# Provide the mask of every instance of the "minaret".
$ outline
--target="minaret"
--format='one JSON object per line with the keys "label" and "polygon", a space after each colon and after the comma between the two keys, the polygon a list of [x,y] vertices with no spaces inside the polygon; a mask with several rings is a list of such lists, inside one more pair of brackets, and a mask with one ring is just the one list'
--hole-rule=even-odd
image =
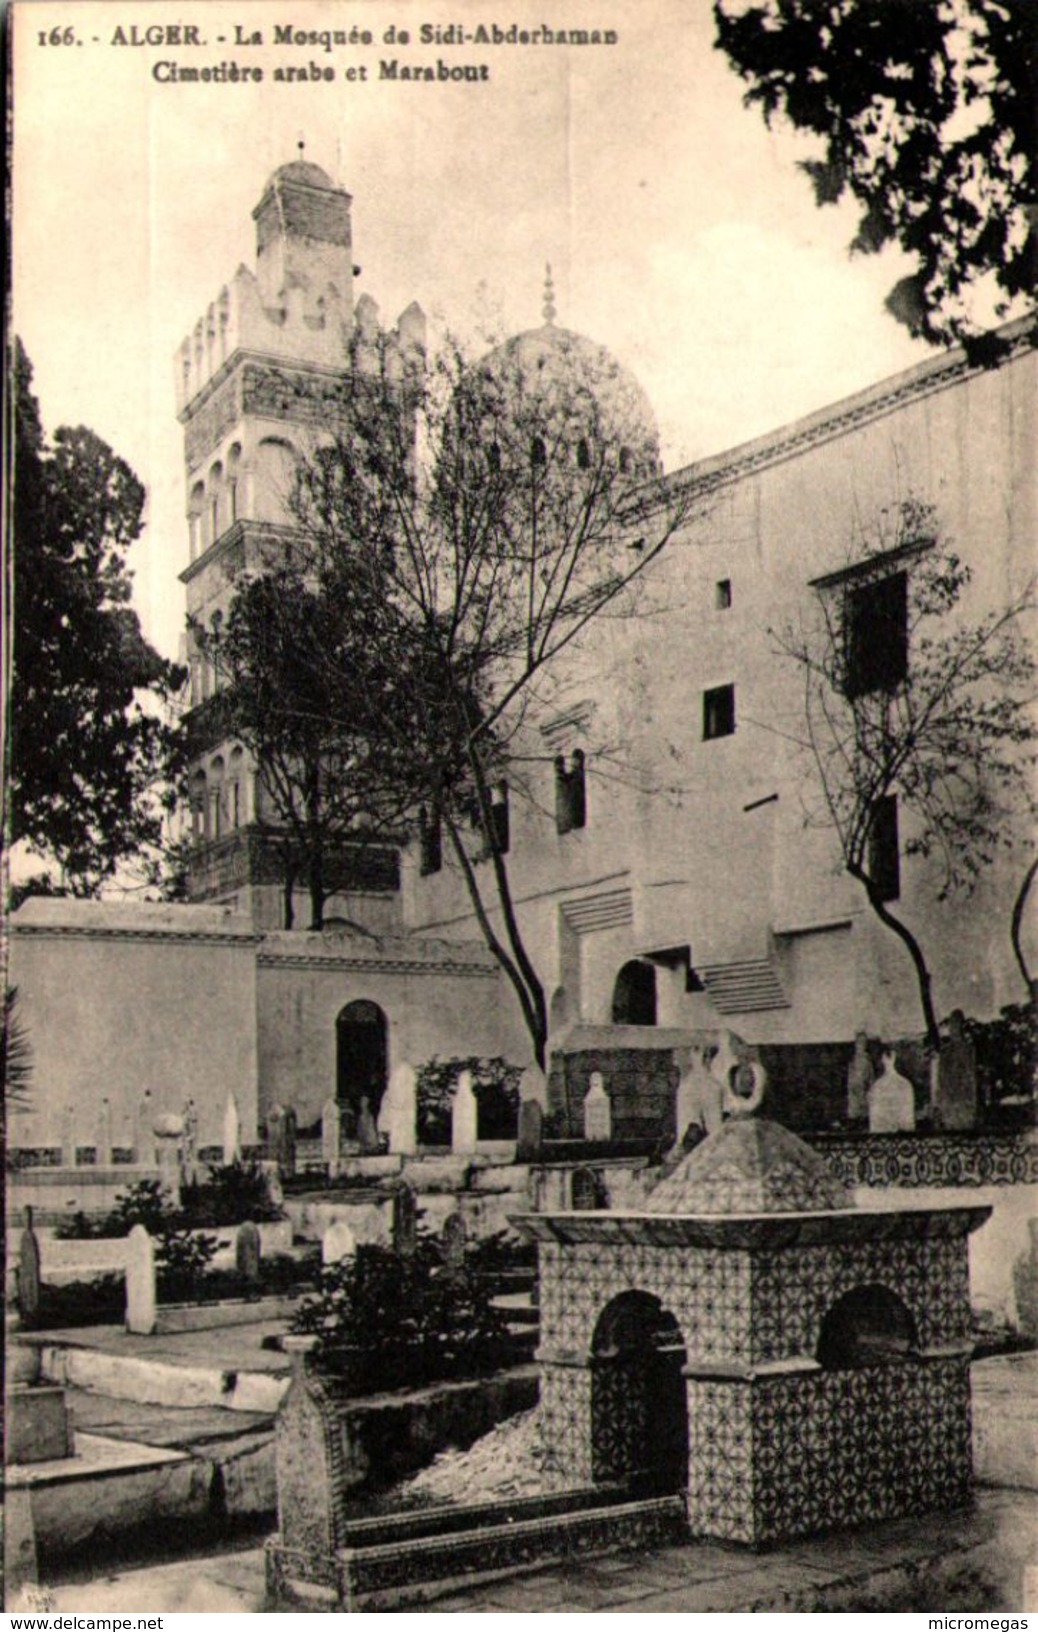
{"label": "minaret", "polygon": [[[297,463],[326,431],[338,402],[351,334],[378,336],[377,308],[368,295],[355,307],[350,195],[321,169],[301,156],[271,174],[253,213],[257,231],[255,272],[242,265],[196,325],[178,352],[178,414],[184,429],[190,559],[180,578],[186,587],[188,616],[206,627],[230,605],[237,571],[270,565],[291,546],[295,530],[289,503]],[[277,821],[242,744],[228,739],[214,671],[189,637],[191,680],[190,862],[188,892],[192,899],[226,901],[252,913],[258,928],[278,927],[284,920],[280,867],[271,827]],[[369,847],[364,854],[365,890],[378,895],[397,890],[396,852]],[[389,339],[403,348],[424,342],[424,316],[411,305]]]}

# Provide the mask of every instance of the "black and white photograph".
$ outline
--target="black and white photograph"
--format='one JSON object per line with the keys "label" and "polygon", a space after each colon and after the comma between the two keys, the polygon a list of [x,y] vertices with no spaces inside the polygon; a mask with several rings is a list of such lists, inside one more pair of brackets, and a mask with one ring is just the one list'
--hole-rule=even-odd
{"label": "black and white photograph", "polygon": [[3,615],[5,1308],[3,1608],[37,1616],[294,1613],[907,1613],[1018,1628],[1038,1601],[1038,1225],[1036,1221],[1038,361],[1038,6],[1024,0],[17,0],[7,6],[9,125]]}

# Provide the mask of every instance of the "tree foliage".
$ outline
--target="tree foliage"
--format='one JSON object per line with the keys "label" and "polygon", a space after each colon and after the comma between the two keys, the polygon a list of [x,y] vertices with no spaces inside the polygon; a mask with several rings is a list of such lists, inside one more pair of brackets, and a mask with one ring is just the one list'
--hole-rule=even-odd
{"label": "tree foliage", "polygon": [[[503,783],[521,795],[525,769],[536,756],[527,722],[550,694],[557,660],[603,615],[633,611],[635,585],[686,516],[690,501],[669,491],[660,474],[656,440],[638,389],[590,343],[550,330],[542,344],[509,343],[475,365],[452,343],[433,356],[414,351],[404,363],[391,345],[351,357],[335,421],[302,469],[294,503],[300,535],[293,566],[302,589],[283,617],[291,624],[302,607],[308,630],[292,633],[292,646],[312,654],[311,694],[321,723],[351,744],[355,800],[371,813],[389,800],[443,831],[450,864],[461,876],[482,934],[513,987],[538,1060],[543,1063],[548,1029],[544,989],[525,944],[513,896],[498,800]],[[273,614],[285,602],[273,581],[262,592]]]}
{"label": "tree foliage", "polygon": [[148,645],[130,603],[131,581],[125,556],[140,531],[145,491],[127,464],[89,429],[61,427],[48,445],[31,388],[32,366],[16,341],[14,367],[15,451],[13,523],[15,550],[10,809],[11,839],[60,864],[66,885],[76,894],[94,894],[124,859],[161,840],[163,811],[158,787],[177,767],[177,732],[143,697],[169,702],[182,682],[183,674]]}
{"label": "tree foliage", "polygon": [[[434,356],[364,336],[347,359],[339,400],[299,473],[293,500],[297,538],[280,564],[258,563],[242,581],[223,625],[202,634],[223,668],[231,717],[264,768],[285,822],[320,829],[383,831],[402,821],[443,832],[448,865],[461,876],[482,935],[512,984],[538,1060],[543,1063],[548,1020],[543,985],[522,938],[497,800],[504,782],[520,797],[534,749],[527,723],[552,691],[555,662],[600,616],[633,611],[635,585],[683,520],[691,501],[669,492],[661,477],[655,434],[639,390],[597,347],[549,328],[541,342],[510,342],[474,364],[450,341]],[[317,813],[302,794],[306,776],[324,790]]]}
{"label": "tree foliage", "polygon": [[371,729],[371,697],[384,694],[395,680],[370,624],[371,603],[344,572],[338,573],[334,603],[308,574],[304,553],[241,577],[226,618],[217,615],[207,627],[197,622],[193,630],[200,648],[211,657],[222,689],[215,700],[224,733],[238,738],[248,749],[259,777],[284,870],[287,925],[291,928],[293,884],[303,882],[309,892],[311,928],[322,928],[326,900],[338,887],[337,865],[344,842],[353,847],[399,835],[408,808],[407,785],[390,744],[379,741]]}
{"label": "tree foliage", "polygon": [[[939,1049],[940,1039],[926,953],[904,918],[892,910],[876,869],[873,844],[881,802],[895,797],[906,821],[902,853],[928,860],[937,900],[969,893],[998,852],[1012,845],[1022,814],[1033,813],[1032,768],[1034,662],[1021,622],[1036,607],[1034,582],[975,623],[953,616],[972,574],[942,533],[935,508],[911,498],[883,516],[842,584],[820,590],[815,620],[777,634],[779,649],[799,666],[803,683],[803,738],[820,796],[820,818],[835,831],[844,868],[859,882],[879,919],[899,936],[913,960],[930,1045]],[[906,669],[896,684],[854,685],[849,586],[880,582],[896,568],[907,573]]]}
{"label": "tree foliage", "polygon": [[1035,292],[1038,212],[1032,168],[1038,145],[1038,7],[1026,0],[715,0],[717,43],[749,87],[745,101],[760,105],[768,122],[778,113],[824,141],[823,156],[803,163],[820,205],[853,195],[862,211],[851,250],[872,253],[894,242],[916,259],[916,270],[894,287],[887,308],[914,332],[937,344],[961,339],[982,362],[997,354],[997,342],[984,331]]}

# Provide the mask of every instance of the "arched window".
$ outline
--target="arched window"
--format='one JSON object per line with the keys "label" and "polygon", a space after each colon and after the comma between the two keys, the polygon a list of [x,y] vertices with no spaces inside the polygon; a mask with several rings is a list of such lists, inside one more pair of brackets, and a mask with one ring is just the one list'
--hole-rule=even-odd
{"label": "arched window", "polygon": [[209,817],[208,836],[212,839],[218,839],[222,834],[224,826],[224,778],[225,766],[222,756],[217,756],[210,764],[207,780],[209,804]]}
{"label": "arched window", "polygon": [[823,1369],[853,1369],[869,1366],[888,1365],[904,1359],[917,1345],[915,1325],[909,1310],[897,1295],[882,1285],[868,1284],[856,1288],[842,1296],[829,1310],[822,1321],[816,1358]]}
{"label": "arched window", "polygon": [[231,751],[228,778],[228,818],[231,829],[237,829],[245,822],[244,752],[239,746]]}
{"label": "arched window", "polygon": [[213,544],[220,535],[222,528],[223,466],[218,462],[213,465],[209,473],[207,488],[208,494],[208,524],[209,542]]}
{"label": "arched window", "polygon": [[619,469],[622,474],[630,474],[633,468],[633,463],[631,451],[628,447],[622,446],[619,453]]}
{"label": "arched window", "polygon": [[531,442],[530,453],[531,464],[535,467],[544,467],[547,462],[547,449],[544,439],[538,435],[533,437]]}
{"label": "arched window", "polygon": [[577,445],[577,462],[578,468],[585,471],[590,468],[591,462],[590,448],[586,438],[581,438]]}
{"label": "arched window", "polygon": [[290,503],[294,489],[296,473],[296,452],[288,441],[278,438],[265,438],[259,444],[256,454],[256,474],[255,493],[256,519],[276,523],[284,523],[290,519]]}
{"label": "arched window", "polygon": [[501,467],[501,452],[500,445],[495,441],[488,446],[487,451],[487,464],[491,472],[496,473],[500,471]]}
{"label": "arched window", "polygon": [[559,836],[586,826],[585,756],[582,750],[575,749],[568,769],[564,755],[557,756],[555,762],[555,796],[556,826]]}
{"label": "arched window", "polygon": [[203,516],[205,504],[205,484],[199,480],[192,488],[189,501],[188,514],[189,540],[189,550],[191,562],[195,560],[203,548],[203,533],[204,529]]}
{"label": "arched window", "polygon": [[203,842],[206,836],[207,804],[207,788],[205,772],[199,768],[190,778],[189,795],[191,836],[194,841],[199,843]]}
{"label": "arched window", "polygon": [[657,1021],[656,971],[654,965],[642,960],[631,960],[622,967],[616,978],[612,1003],[612,1024],[655,1026]]}
{"label": "arched window", "polygon": [[239,513],[239,483],[240,479],[241,447],[236,443],[229,452],[228,459],[226,488],[227,492],[227,517],[228,525],[232,525],[237,521]]}

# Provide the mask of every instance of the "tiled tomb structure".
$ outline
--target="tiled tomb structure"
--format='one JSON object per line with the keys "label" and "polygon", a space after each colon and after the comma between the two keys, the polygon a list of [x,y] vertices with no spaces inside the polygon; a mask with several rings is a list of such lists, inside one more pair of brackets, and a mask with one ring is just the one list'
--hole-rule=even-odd
{"label": "tiled tomb structure", "polygon": [[857,1206],[823,1160],[788,1130],[762,1118],[734,1117],[693,1151],[651,1195],[643,1212],[591,1212],[526,1215],[519,1222],[538,1241],[540,1264],[542,1440],[553,1452],[547,1483],[559,1488],[622,1480],[643,1491],[686,1490],[690,1533],[759,1546],[862,1522],[962,1506],[971,1490],[967,1236],[988,1217],[990,1208],[965,1206],[874,1212]]}

